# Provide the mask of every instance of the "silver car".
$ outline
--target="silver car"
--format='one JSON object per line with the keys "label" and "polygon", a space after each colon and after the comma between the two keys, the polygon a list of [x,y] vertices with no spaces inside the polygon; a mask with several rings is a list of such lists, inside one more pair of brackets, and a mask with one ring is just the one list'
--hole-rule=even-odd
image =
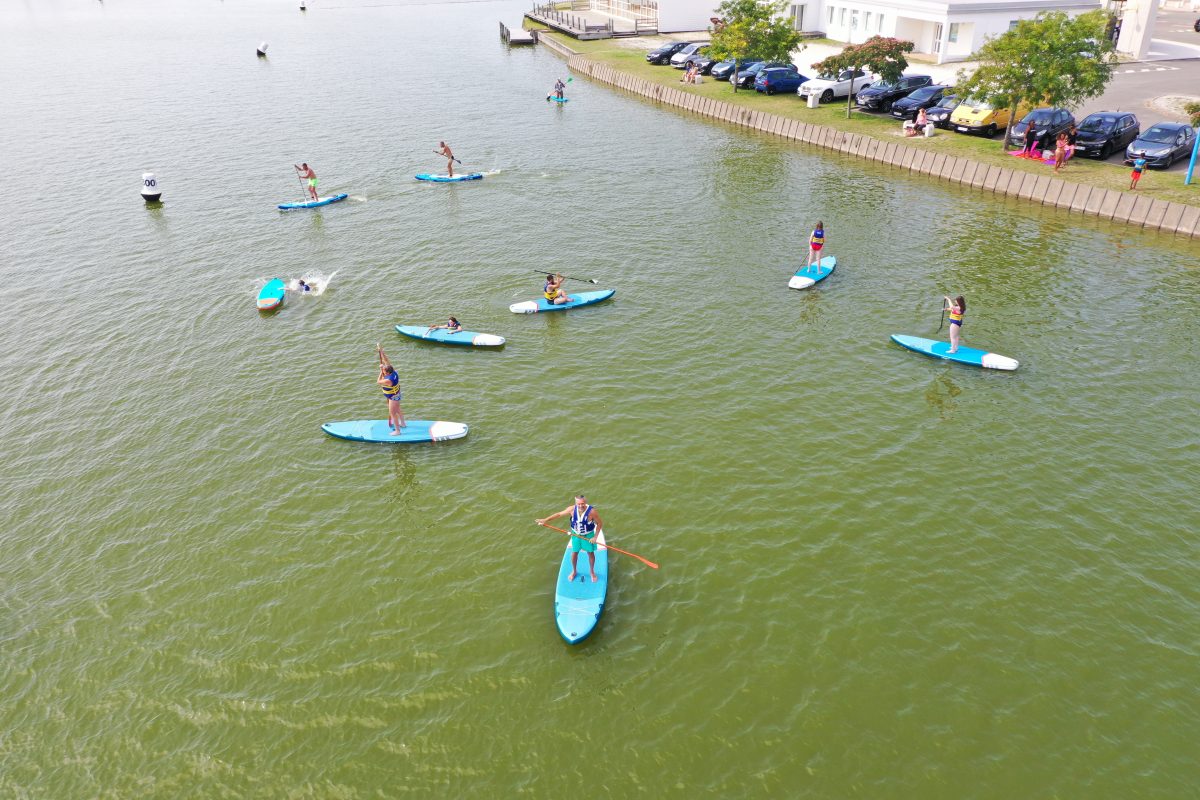
{"label": "silver car", "polygon": [[686,67],[688,61],[698,56],[708,47],[708,43],[694,43],[688,45],[675,54],[671,56],[670,61],[671,66],[678,69],[682,69]]}

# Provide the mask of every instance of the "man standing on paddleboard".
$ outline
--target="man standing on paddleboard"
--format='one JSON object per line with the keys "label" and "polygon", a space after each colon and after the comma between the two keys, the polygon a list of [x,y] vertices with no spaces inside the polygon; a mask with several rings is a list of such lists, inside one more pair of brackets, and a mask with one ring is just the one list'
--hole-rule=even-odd
{"label": "man standing on paddleboard", "polygon": [[561,100],[565,98],[564,97],[565,85],[560,77],[556,82],[554,86],[554,91],[557,98]]}
{"label": "man standing on paddleboard", "polygon": [[448,177],[453,177],[453,164],[455,159],[452,150],[444,141],[439,141],[440,149],[437,153],[444,156],[448,159],[447,165]]}
{"label": "man standing on paddleboard", "polygon": [[377,381],[386,397],[388,404],[388,421],[392,436],[401,435],[401,429],[406,425],[403,412],[400,403],[402,398],[398,374],[378,344],[377,348],[380,364],[379,374]]}
{"label": "man standing on paddleboard", "polygon": [[317,176],[310,166],[306,162],[300,165],[294,165],[296,170],[299,171],[301,179],[306,179],[308,182],[308,190],[314,202],[318,199],[317,184]]}
{"label": "man standing on paddleboard", "polygon": [[590,575],[593,583],[599,581],[595,571],[596,533],[604,527],[598,515],[583,495],[577,495],[572,506],[545,518],[536,520],[538,525],[544,525],[549,521],[571,514],[572,549],[571,560],[572,570],[568,578],[568,582],[575,580],[578,569],[577,563],[579,550],[583,550],[588,553]]}

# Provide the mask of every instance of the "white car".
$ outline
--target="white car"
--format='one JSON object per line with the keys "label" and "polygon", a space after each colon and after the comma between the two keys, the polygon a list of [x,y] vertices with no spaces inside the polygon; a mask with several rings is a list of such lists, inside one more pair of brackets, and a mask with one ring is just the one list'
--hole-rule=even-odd
{"label": "white car", "polygon": [[816,95],[820,102],[830,102],[836,98],[851,95],[856,95],[861,90],[871,85],[873,78],[860,70],[846,70],[836,76],[824,75],[805,82],[797,89],[797,94],[802,97]]}
{"label": "white car", "polygon": [[670,65],[678,69],[684,69],[689,60],[699,59],[702,55],[702,51],[708,48],[709,42],[701,42],[688,45],[670,57]]}

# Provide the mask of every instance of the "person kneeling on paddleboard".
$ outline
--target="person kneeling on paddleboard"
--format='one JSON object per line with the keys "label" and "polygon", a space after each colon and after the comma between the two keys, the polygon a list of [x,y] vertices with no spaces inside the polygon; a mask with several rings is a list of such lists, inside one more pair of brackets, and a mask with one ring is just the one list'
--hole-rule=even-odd
{"label": "person kneeling on paddleboard", "polygon": [[964,296],[958,296],[953,300],[948,296],[944,296],[945,305],[944,309],[949,312],[950,330],[949,328],[950,347],[947,353],[955,353],[958,349],[962,323],[966,308],[966,302]]}
{"label": "person kneeling on paddleboard", "polygon": [[406,425],[403,412],[400,404],[402,397],[398,373],[390,363],[380,346],[376,345],[380,363],[379,374],[377,381],[386,397],[388,404],[388,421],[391,435],[401,435],[401,429]]}
{"label": "person kneeling on paddleboard", "polygon": [[569,302],[570,298],[568,294],[563,290],[562,286],[564,279],[561,274],[547,274],[543,290],[544,297],[549,302],[557,305]]}
{"label": "person kneeling on paddleboard", "polygon": [[449,333],[456,333],[462,330],[462,326],[454,316],[450,316],[447,323],[443,325],[433,325],[428,328],[427,333],[431,333],[435,330],[444,329]]}
{"label": "person kneeling on paddleboard", "polygon": [[318,183],[316,174],[306,162],[299,165],[294,165],[296,170],[300,172],[300,178],[308,180],[308,190],[311,196],[314,201],[318,199],[317,187]]}
{"label": "person kneeling on paddleboard", "polygon": [[592,582],[598,582],[598,577],[595,571],[596,533],[604,527],[599,517],[583,495],[577,495],[572,506],[545,518],[536,520],[537,524],[544,525],[549,521],[571,514],[572,551],[571,558],[572,571],[568,577],[568,582],[573,581],[577,575],[578,569],[577,563],[579,550],[588,552],[589,568]]}

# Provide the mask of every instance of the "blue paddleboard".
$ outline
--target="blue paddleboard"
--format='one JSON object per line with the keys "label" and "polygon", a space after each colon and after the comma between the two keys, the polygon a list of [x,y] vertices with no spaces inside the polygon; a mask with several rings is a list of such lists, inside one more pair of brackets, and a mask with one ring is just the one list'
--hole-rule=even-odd
{"label": "blue paddleboard", "polygon": [[286,291],[286,287],[284,283],[281,279],[272,279],[265,284],[260,291],[257,298],[257,308],[264,311],[269,310],[273,310],[282,304]]}
{"label": "blue paddleboard", "polygon": [[378,443],[402,443],[443,441],[465,437],[468,432],[468,425],[456,422],[408,419],[400,434],[393,436],[387,420],[363,420],[323,423],[322,430],[332,436],[347,440]]}
{"label": "blue paddleboard", "polygon": [[559,98],[554,95],[548,95],[546,99],[549,101],[555,101],[553,102],[563,103],[568,102],[569,98]]}
{"label": "blue paddleboard", "polygon": [[608,578],[608,552],[604,546],[605,540],[603,530],[596,533],[595,570],[598,580],[592,583],[589,569],[587,552],[580,551],[577,561],[578,573],[573,581],[567,580],[571,570],[572,546],[568,541],[558,574],[555,595],[555,621],[561,636],[570,644],[576,644],[588,636],[596,626],[605,604]]}
{"label": "blue paddleboard", "polygon": [[473,332],[464,330],[452,333],[440,328],[429,333],[428,326],[396,325],[396,330],[401,334],[412,338],[449,344],[483,347],[498,347],[504,345],[506,341],[503,337],[491,334]]}
{"label": "blue paddleboard", "polygon": [[570,293],[568,302],[556,305],[547,301],[544,297],[540,297],[533,301],[528,301],[512,304],[508,307],[511,312],[528,314],[549,311],[560,311],[598,303],[609,298],[615,294],[615,290],[606,290]]}
{"label": "blue paddleboard", "polygon": [[836,269],[836,256],[824,256],[810,268],[806,267],[798,269],[789,281],[788,288],[799,289],[806,289],[827,278]]}
{"label": "blue paddleboard", "polygon": [[306,209],[319,207],[327,205],[347,199],[348,194],[342,193],[335,195],[317,199],[319,200],[295,203],[286,203],[278,205],[278,209],[283,210]]}
{"label": "blue paddleboard", "polygon": [[415,176],[415,180],[434,182],[456,182],[476,180],[480,180],[484,177],[482,173],[473,173],[462,175],[451,176],[443,174],[432,174],[422,173]]}
{"label": "blue paddleboard", "polygon": [[979,367],[1003,370],[1016,370],[1020,363],[1015,359],[973,348],[961,346],[952,354],[948,352],[950,346],[948,342],[898,334],[892,334],[891,339],[903,347],[922,354],[955,362]]}

